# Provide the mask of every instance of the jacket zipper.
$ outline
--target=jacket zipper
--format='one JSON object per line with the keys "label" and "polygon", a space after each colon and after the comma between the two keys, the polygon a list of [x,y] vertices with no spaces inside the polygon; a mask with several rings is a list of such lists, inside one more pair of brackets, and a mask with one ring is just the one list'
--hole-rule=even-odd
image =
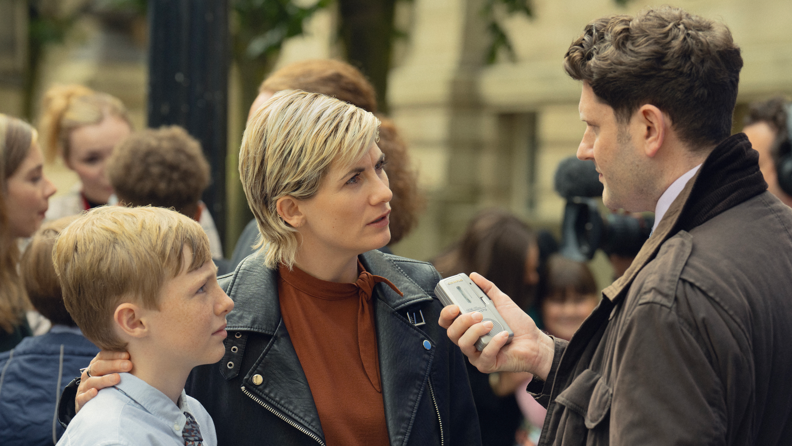
{"label": "jacket zipper", "polygon": [[245,389],[245,385],[241,387],[242,392],[260,405],[275,415],[279,418],[287,423],[301,432],[305,434],[323,446],[325,446],[325,444],[319,437],[298,425],[285,417],[251,393]]}
{"label": "jacket zipper", "polygon": [[441,446],[445,445],[444,444],[444,438],[442,421],[437,403],[433,389],[431,378],[428,381],[430,393],[438,418],[440,429],[441,442]]}

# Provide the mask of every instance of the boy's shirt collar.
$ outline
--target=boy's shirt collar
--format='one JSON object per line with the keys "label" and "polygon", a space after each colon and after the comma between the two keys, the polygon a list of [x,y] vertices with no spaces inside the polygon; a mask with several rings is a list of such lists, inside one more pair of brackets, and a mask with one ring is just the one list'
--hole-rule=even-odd
{"label": "boy's shirt collar", "polygon": [[188,418],[183,414],[188,411],[193,417],[195,416],[189,406],[185,392],[183,389],[178,400],[178,405],[176,404],[162,392],[134,375],[127,373],[120,373],[121,380],[119,384],[114,387],[150,413],[170,426],[180,437]]}

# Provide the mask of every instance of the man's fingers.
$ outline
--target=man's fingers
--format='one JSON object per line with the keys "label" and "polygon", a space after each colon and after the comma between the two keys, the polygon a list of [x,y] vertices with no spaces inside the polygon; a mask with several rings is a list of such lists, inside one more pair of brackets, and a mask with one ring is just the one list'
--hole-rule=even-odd
{"label": "man's fingers", "polygon": [[470,313],[459,315],[447,329],[447,334],[450,340],[461,347],[459,343],[460,338],[475,324],[482,321],[483,317],[481,313],[475,312],[474,313]]}
{"label": "man's fingers", "polygon": [[484,373],[490,373],[497,370],[497,356],[500,351],[506,344],[508,340],[508,331],[502,331],[493,337],[485,348],[481,352],[478,359],[474,365],[478,368],[478,370]]}
{"label": "man's fingers", "polygon": [[450,305],[445,307],[444,307],[440,314],[439,323],[440,326],[446,329],[448,329],[454,321],[460,312],[459,307],[455,305]]}

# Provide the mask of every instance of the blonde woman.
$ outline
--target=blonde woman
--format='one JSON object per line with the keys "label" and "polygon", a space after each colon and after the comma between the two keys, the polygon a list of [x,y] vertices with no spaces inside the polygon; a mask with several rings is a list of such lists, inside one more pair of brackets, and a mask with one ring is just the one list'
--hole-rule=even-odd
{"label": "blonde woman", "polygon": [[32,127],[20,120],[0,113],[0,172],[2,176],[2,193],[0,193],[0,352],[10,350],[24,338],[32,333],[25,317],[25,312],[30,306],[17,269],[19,257],[18,239],[29,237],[38,229],[44,219],[48,206],[48,199],[57,191],[52,183],[43,175],[43,157],[37,143],[37,134]]}
{"label": "blonde woman", "polygon": [[[376,143],[379,122],[373,114],[331,97],[300,91],[286,91],[275,94],[249,121],[240,152],[240,176],[262,237],[258,253],[245,259],[233,273],[219,279],[236,306],[228,317],[226,354],[219,363],[194,369],[185,390],[205,406],[214,420],[220,444],[247,445],[479,445],[482,440],[462,355],[436,323],[442,306],[432,293],[440,277],[430,264],[378,252],[389,240],[390,192],[383,154]],[[81,404],[95,395],[95,388],[115,384],[115,376],[97,376],[130,369],[125,354],[102,354],[90,367],[92,378],[85,374],[76,401]]]}
{"label": "blonde woman", "polygon": [[[59,85],[50,88],[44,96],[40,129],[47,159],[51,161],[60,156],[66,166],[79,176],[80,182],[65,195],[54,199],[47,215],[48,220],[78,214],[94,207],[107,204],[114,192],[107,171],[107,163],[117,145],[133,132],[133,128],[126,108],[120,100],[108,94],[94,91],[81,85]],[[209,237],[213,258],[223,258],[222,245],[212,217],[205,205],[201,202],[201,218],[199,222]]]}

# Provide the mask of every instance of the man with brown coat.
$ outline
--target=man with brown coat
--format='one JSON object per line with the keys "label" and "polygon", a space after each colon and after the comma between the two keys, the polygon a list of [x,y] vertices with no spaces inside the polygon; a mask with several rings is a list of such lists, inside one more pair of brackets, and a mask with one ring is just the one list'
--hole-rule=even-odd
{"label": "man with brown coat", "polygon": [[726,26],[670,7],[646,10],[637,16],[612,16],[592,21],[565,55],[565,70],[583,85],[579,110],[586,127],[577,157],[594,160],[604,187],[603,199],[608,208],[656,212],[655,230],[625,275],[603,291],[603,300],[569,343],[547,336],[498,289],[477,274],[473,279],[488,293],[514,332],[512,343],[501,333],[480,353],[473,343],[493,327],[478,314],[459,315],[457,306],[445,308],[439,322],[481,372],[527,371],[536,375],[528,389],[548,410],[540,445],[642,445],[665,444],[716,445],[792,445],[792,355],[788,345],[792,337],[792,210],[768,192],[758,165],[757,156],[744,134],[729,136],[742,59]]}

